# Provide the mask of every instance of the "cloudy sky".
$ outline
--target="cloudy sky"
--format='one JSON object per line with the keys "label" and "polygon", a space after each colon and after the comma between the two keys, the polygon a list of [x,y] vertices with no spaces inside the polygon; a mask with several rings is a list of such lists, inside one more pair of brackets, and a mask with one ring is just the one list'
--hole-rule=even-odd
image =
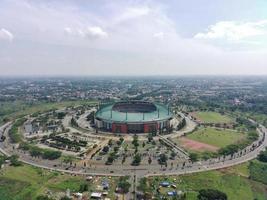
{"label": "cloudy sky", "polygon": [[267,0],[170,0],[166,1],[160,0],[73,0],[0,0],[0,76],[11,75],[133,75],[170,75],[221,74],[225,75],[240,74],[267,74]]}

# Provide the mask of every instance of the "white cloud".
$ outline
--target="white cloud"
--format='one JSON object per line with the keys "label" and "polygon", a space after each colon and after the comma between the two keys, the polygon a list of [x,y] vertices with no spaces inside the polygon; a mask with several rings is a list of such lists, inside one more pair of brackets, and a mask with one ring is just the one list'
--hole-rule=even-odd
{"label": "white cloud", "polygon": [[100,38],[104,38],[108,37],[108,35],[104,30],[103,32],[102,28],[95,26],[91,27],[88,27],[84,32],[85,36],[91,39]]}
{"label": "white cloud", "polygon": [[67,35],[71,35],[73,32],[71,28],[67,27],[64,29],[64,31]]}
{"label": "white cloud", "polygon": [[9,31],[3,28],[1,29],[0,30],[0,40],[6,40],[11,42],[14,38],[13,34]]}
{"label": "white cloud", "polygon": [[231,21],[223,21],[219,22],[214,25],[211,25],[205,33],[197,33],[194,37],[194,38],[201,39],[225,39],[231,41],[239,41],[252,38],[255,37],[263,36],[267,36],[267,20],[260,20],[262,21],[252,22],[246,22],[246,23]]}
{"label": "white cloud", "polygon": [[122,23],[129,20],[134,20],[134,19],[146,16],[151,12],[150,8],[147,7],[147,6],[144,6],[140,7],[131,7],[123,8],[123,9],[118,16],[116,16],[113,20],[113,24],[117,24]]}
{"label": "white cloud", "polygon": [[97,26],[93,26],[83,29],[73,29],[69,27],[66,27],[64,30],[64,31],[67,35],[78,36],[91,39],[106,38],[108,37],[108,33],[106,32],[101,28]]}
{"label": "white cloud", "polygon": [[166,34],[162,32],[157,32],[159,33],[156,33],[152,36],[156,38],[163,39],[164,38]]}

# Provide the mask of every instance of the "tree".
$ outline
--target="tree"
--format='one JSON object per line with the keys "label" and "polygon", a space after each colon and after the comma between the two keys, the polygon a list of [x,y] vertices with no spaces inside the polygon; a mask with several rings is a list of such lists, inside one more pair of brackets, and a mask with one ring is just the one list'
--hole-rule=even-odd
{"label": "tree", "polygon": [[111,146],[112,146],[113,142],[111,138],[108,142],[108,145]]}
{"label": "tree", "polygon": [[36,147],[32,147],[30,150],[30,155],[33,157],[37,157],[41,156],[43,152],[42,151],[40,148]]}
{"label": "tree", "polygon": [[148,192],[149,191],[149,187],[147,182],[147,178],[146,177],[142,177],[144,178],[141,178],[139,184],[137,188],[138,190],[143,192],[144,193]]}
{"label": "tree", "polygon": [[115,159],[116,156],[114,152],[113,152],[111,153],[110,153],[107,159],[106,164],[108,165],[112,164]]}
{"label": "tree", "polygon": [[198,161],[198,154],[196,153],[191,153],[190,152],[189,157],[192,162],[194,162]]}
{"label": "tree", "polygon": [[59,199],[62,200],[71,200],[73,199],[66,196],[63,197]]}
{"label": "tree", "polygon": [[120,145],[124,142],[124,138],[122,137],[120,137],[119,142],[118,146],[119,145]]}
{"label": "tree", "polygon": [[46,195],[40,195],[35,199],[38,200],[52,200],[54,199],[50,198]]}
{"label": "tree", "polygon": [[59,119],[63,119],[64,118],[66,114],[63,112],[59,112],[57,115],[58,120]]}
{"label": "tree", "polygon": [[158,161],[160,165],[164,165],[162,164],[166,165],[164,164],[166,163],[168,159],[166,155],[166,154],[163,153],[159,155],[159,157]]}
{"label": "tree", "polygon": [[119,148],[120,147],[116,146],[114,148],[114,152],[118,152]]}
{"label": "tree", "polygon": [[78,127],[78,124],[76,120],[72,117],[71,120],[70,124],[72,125],[70,126],[77,127]]}
{"label": "tree", "polygon": [[141,155],[139,154],[135,154],[134,159],[133,157],[132,165],[137,166],[140,164],[141,160]]}
{"label": "tree", "polygon": [[260,153],[258,157],[258,161],[259,160],[263,162],[267,162],[267,150],[265,150],[265,151]]}
{"label": "tree", "polygon": [[143,142],[142,145],[142,147],[145,147],[145,142]]}
{"label": "tree", "polygon": [[1,167],[5,162],[6,158],[5,156],[1,156],[0,154],[0,169]]}
{"label": "tree", "polygon": [[148,162],[150,165],[152,162],[152,161],[151,157],[149,157]]}
{"label": "tree", "polygon": [[138,147],[139,146],[138,137],[139,136],[135,135],[134,134],[132,144],[136,147]]}
{"label": "tree", "polygon": [[88,188],[88,184],[84,183],[80,185],[79,192],[84,192],[88,191],[89,187]]}
{"label": "tree", "polygon": [[62,152],[58,151],[49,150],[45,150],[42,156],[44,160],[45,159],[54,160],[59,158],[60,157],[61,157]]}
{"label": "tree", "polygon": [[220,191],[213,189],[202,189],[201,191],[200,189],[198,196],[197,195],[198,200],[227,200],[227,195],[224,193]]}
{"label": "tree", "polygon": [[131,185],[128,181],[129,177],[125,176],[127,177],[120,177],[118,182],[118,186],[121,190],[123,194],[124,192],[124,194],[129,192],[129,187],[130,189]]}
{"label": "tree", "polygon": [[104,153],[108,153],[109,149],[109,146],[104,146],[102,150]]}
{"label": "tree", "polygon": [[63,161],[63,162],[67,164],[70,163],[70,165],[71,165],[74,159],[72,156],[64,156]]}
{"label": "tree", "polygon": [[11,163],[11,166],[21,166],[22,165],[21,161],[18,160],[19,156],[17,155],[12,155],[9,159]]}
{"label": "tree", "polygon": [[148,136],[148,140],[149,144],[153,139],[153,137],[152,133],[149,133]]}
{"label": "tree", "polygon": [[173,150],[171,153],[171,158],[174,159],[177,154],[177,152],[176,154]]}

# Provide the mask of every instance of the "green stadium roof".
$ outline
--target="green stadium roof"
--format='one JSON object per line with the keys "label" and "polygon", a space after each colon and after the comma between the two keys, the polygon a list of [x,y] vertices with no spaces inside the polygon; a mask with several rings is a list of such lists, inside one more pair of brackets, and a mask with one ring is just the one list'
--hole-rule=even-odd
{"label": "green stadium roof", "polygon": [[106,121],[112,122],[117,122],[124,123],[129,122],[134,123],[143,122],[160,121],[169,119],[172,117],[172,113],[168,112],[168,108],[166,106],[156,103],[152,103],[156,106],[157,110],[152,112],[146,113],[137,113],[127,112],[127,115],[125,112],[121,112],[112,110],[113,104],[105,106],[99,109],[96,114],[96,118],[99,118]]}

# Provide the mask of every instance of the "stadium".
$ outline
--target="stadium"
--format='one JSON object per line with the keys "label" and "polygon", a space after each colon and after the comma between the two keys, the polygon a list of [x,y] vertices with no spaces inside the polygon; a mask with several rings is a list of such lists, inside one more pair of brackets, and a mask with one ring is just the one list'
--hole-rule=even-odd
{"label": "stadium", "polygon": [[124,102],[118,102],[100,106],[95,116],[95,126],[97,129],[114,133],[149,133],[162,132],[170,128],[170,122],[173,118],[169,108],[161,104],[144,101],[126,101]]}

